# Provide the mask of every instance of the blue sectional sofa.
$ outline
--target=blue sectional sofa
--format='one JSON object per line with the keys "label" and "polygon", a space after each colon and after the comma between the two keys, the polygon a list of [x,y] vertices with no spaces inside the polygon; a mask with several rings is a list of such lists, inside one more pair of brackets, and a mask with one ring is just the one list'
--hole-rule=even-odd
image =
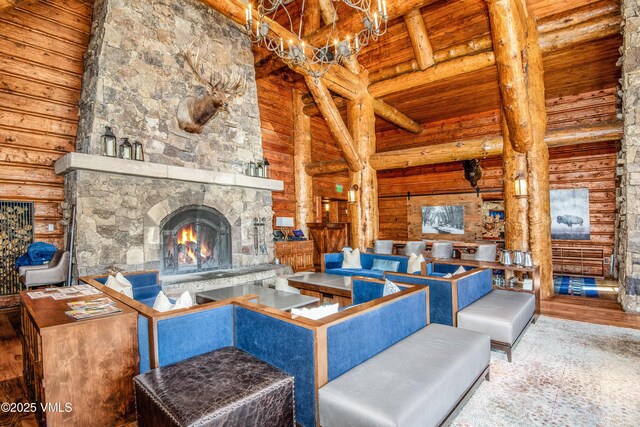
{"label": "blue sectional sofa", "polygon": [[[353,283],[354,299],[357,304],[320,320],[295,317],[290,313],[266,307],[256,302],[253,295],[161,313],[142,303],[103,286],[96,277],[83,277],[81,281],[91,284],[110,296],[137,310],[139,314],[138,328],[140,364],[140,372],[164,366],[228,346],[235,346],[295,376],[296,423],[300,425],[310,427],[319,425],[318,393],[321,388],[426,327],[429,322],[429,287],[408,284],[402,286],[400,292],[381,298],[384,281],[354,276]],[[151,286],[152,276],[133,277],[136,273],[124,275],[141,288]]]}
{"label": "blue sectional sofa", "polygon": [[408,261],[409,257],[397,255],[387,255],[371,253],[360,253],[361,269],[350,269],[342,268],[344,257],[343,252],[337,253],[327,253],[323,254],[321,271],[325,273],[346,276],[358,276],[383,279],[384,270],[373,270],[372,268],[375,260],[397,261],[399,264],[397,272],[406,273],[408,266]]}
{"label": "blue sectional sofa", "polygon": [[453,326],[457,326],[457,313],[477,300],[492,290],[492,270],[466,266],[467,272],[450,278],[442,277],[448,273],[452,273],[458,269],[459,265],[455,265],[432,263],[427,263],[427,275],[409,275],[405,273],[399,273],[385,272],[384,278],[399,283],[428,286],[430,290],[430,322]]}
{"label": "blue sectional sofa", "polygon": [[[127,273],[125,277],[131,282],[133,290],[133,295],[134,299],[152,308],[158,294],[162,289],[159,280],[159,276],[157,271],[142,271],[144,272]],[[96,281],[104,285],[109,277],[107,276],[94,277]]]}

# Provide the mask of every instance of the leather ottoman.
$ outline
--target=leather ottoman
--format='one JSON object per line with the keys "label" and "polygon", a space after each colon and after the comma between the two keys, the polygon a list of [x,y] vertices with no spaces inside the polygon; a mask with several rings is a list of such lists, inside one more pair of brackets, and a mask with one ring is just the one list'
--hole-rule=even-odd
{"label": "leather ottoman", "polygon": [[295,425],[294,381],[293,377],[245,352],[233,347],[226,347],[209,353],[191,358],[175,364],[149,371],[134,378],[138,423],[139,427],[178,426],[289,426]]}

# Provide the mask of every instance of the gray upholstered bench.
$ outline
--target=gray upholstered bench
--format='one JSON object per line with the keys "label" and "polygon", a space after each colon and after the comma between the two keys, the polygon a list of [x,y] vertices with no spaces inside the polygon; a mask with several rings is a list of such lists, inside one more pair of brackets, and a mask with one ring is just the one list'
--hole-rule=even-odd
{"label": "gray upholstered bench", "polygon": [[533,321],[535,309],[535,298],[533,294],[503,290],[494,290],[457,313],[457,327],[490,335],[492,348],[506,352],[509,363],[512,358],[511,353],[512,349],[519,341],[528,325]]}
{"label": "gray upholstered bench", "polygon": [[409,336],[325,385],[319,391],[319,407],[320,425],[324,427],[361,426],[436,426],[444,423],[453,416],[489,372],[490,344],[489,336],[444,325],[432,324]]}

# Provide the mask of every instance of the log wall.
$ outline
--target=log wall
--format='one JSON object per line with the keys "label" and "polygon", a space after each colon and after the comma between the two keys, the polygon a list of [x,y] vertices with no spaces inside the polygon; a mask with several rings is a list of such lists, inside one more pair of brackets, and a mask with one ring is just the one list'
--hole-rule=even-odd
{"label": "log wall", "polygon": [[[63,247],[62,204],[64,200],[63,178],[53,174],[53,162],[68,152],[74,151],[77,125],[77,104],[79,100],[83,70],[83,56],[86,50],[90,33],[93,2],[78,0],[55,1],[44,0],[31,4],[25,4],[0,14],[0,199],[35,201],[35,239]],[[48,230],[49,224],[53,224],[53,231]]]}
{"label": "log wall", "polygon": [[[550,150],[550,179],[551,189],[588,188],[590,192],[591,239],[587,241],[553,241],[553,247],[579,247],[603,250],[605,258],[610,257],[614,249],[615,232],[616,154],[619,146],[616,141],[555,148]],[[414,195],[452,194],[473,191],[465,177],[461,163],[447,164],[378,172],[380,201],[380,238],[406,239],[408,235],[408,208],[407,191]],[[550,129],[615,121],[616,110],[614,89],[547,101]],[[500,119],[497,111],[453,119],[431,124],[424,135],[410,137],[408,133],[403,133],[406,146],[434,145],[455,139],[500,133]],[[502,166],[500,158],[482,160],[483,177],[479,183],[482,200],[502,200]],[[378,146],[380,151],[396,149],[401,139],[398,132],[390,132],[378,137]]]}
{"label": "log wall", "polygon": [[284,181],[284,192],[272,192],[274,218],[280,216],[295,217],[294,155],[293,134],[293,108],[292,89],[273,78],[261,79],[257,81],[258,100],[262,133],[263,155],[270,161],[272,178]]}

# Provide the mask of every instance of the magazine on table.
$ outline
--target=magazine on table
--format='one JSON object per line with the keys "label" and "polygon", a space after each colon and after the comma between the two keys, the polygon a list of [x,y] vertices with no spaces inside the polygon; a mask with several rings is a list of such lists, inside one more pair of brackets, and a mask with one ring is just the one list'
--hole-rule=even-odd
{"label": "magazine on table", "polygon": [[43,290],[26,292],[31,299],[50,298],[57,300],[61,300],[75,298],[81,296],[99,295],[102,292],[90,285],[84,284],[82,285],[77,285],[66,287],[50,287]]}
{"label": "magazine on table", "polygon": [[94,300],[74,301],[66,304],[73,309],[65,312],[65,313],[76,320],[91,318],[108,315],[122,311],[123,310],[115,306],[115,302],[109,298],[99,298]]}

